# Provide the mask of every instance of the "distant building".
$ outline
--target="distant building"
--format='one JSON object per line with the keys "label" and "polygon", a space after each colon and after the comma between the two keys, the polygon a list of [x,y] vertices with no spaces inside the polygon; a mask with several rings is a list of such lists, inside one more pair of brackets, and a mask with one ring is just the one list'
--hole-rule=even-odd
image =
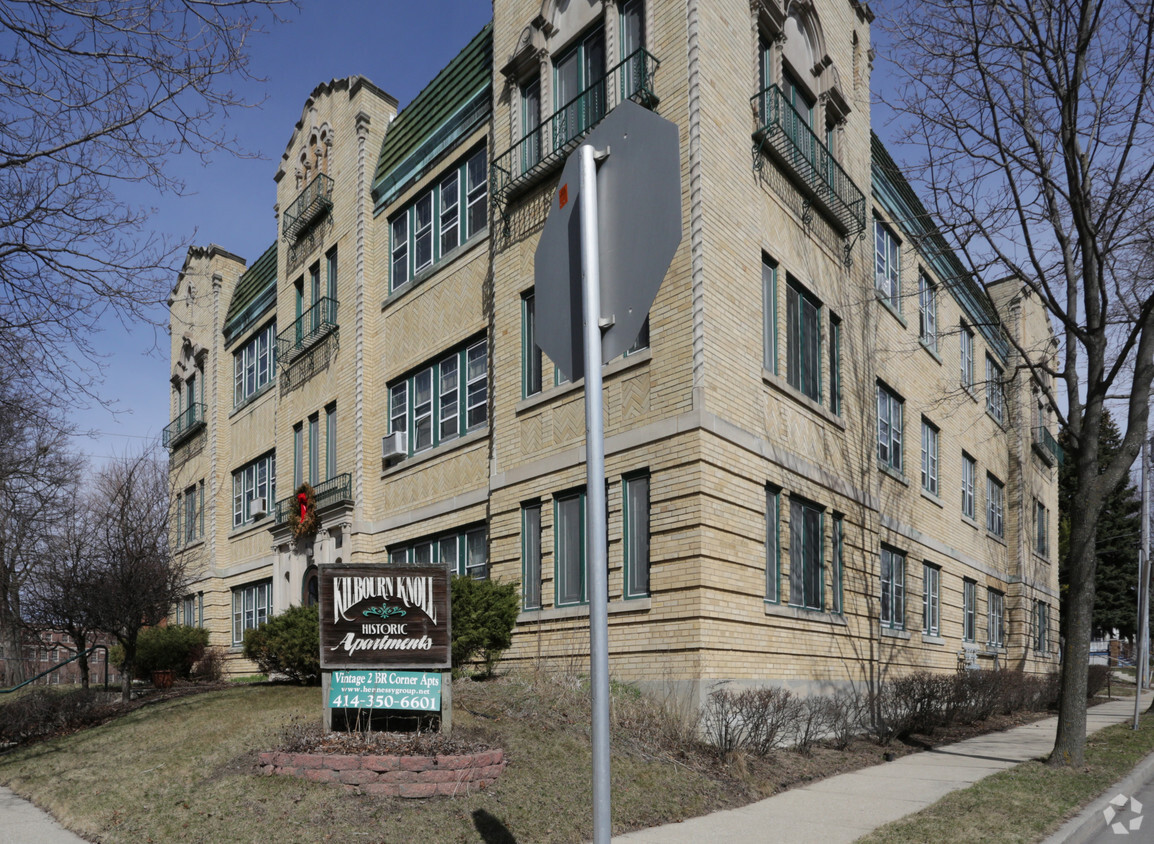
{"label": "distant building", "polygon": [[[423,563],[521,583],[523,609],[508,661],[586,670],[588,649],[582,384],[567,383],[535,344],[534,252],[561,165],[586,132],[625,98],[653,109],[681,128],[683,240],[635,346],[605,367],[611,672],[620,679],[671,687],[697,700],[718,680],[818,690],[914,669],[1009,666],[1047,672],[1057,666],[1056,446],[1049,413],[1024,361],[1051,360],[1057,347],[1040,301],[1014,279],[997,283],[989,297],[953,255],[870,126],[870,11],[856,0],[671,2],[496,2],[493,21],[405,108],[360,76],[321,85],[309,96],[276,175],[277,240],[251,264],[217,246],[191,249],[171,296],[173,421],[166,432],[179,511],[174,544],[200,575],[177,620],[202,622],[233,655],[231,671],[252,671],[237,655],[245,631],[292,604],[314,600],[317,563]],[[305,481],[315,490],[319,530],[295,540],[290,510]]]}

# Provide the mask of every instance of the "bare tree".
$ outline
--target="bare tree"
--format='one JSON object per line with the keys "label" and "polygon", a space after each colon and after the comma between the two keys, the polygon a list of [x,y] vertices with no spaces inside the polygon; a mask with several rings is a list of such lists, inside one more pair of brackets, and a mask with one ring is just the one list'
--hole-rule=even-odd
{"label": "bare tree", "polygon": [[139,634],[145,627],[159,625],[182,595],[186,584],[186,572],[181,555],[170,555],[169,545],[170,501],[167,466],[154,453],[147,452],[113,461],[97,474],[89,501],[96,558],[88,593],[93,614],[92,627],[114,636],[124,651],[122,670],[122,697],[129,700]]}
{"label": "bare tree", "polygon": [[5,369],[0,375],[0,649],[5,657],[4,684],[20,683],[25,679],[23,655],[26,629],[23,606],[24,588],[34,569],[44,557],[46,539],[54,523],[66,513],[70,502],[66,493],[69,483],[75,479],[78,464],[66,451],[68,430],[55,406],[41,395],[16,371]]}
{"label": "bare tree", "polygon": [[46,541],[44,558],[38,562],[31,573],[25,605],[27,622],[41,631],[58,631],[69,637],[77,649],[82,688],[89,688],[89,665],[86,650],[95,638],[95,624],[91,590],[96,582],[97,562],[93,506],[83,495],[77,478],[66,490],[72,505],[53,527]]}
{"label": "bare tree", "polygon": [[145,183],[160,191],[180,192],[184,187],[165,165],[174,153],[208,154],[238,148],[221,130],[229,110],[245,102],[229,85],[250,83],[245,49],[250,36],[288,0],[124,0],[114,3],[93,3],[88,0],[0,0],[0,197],[0,344],[11,353],[7,365],[22,367],[45,385],[89,392],[97,370],[83,364],[92,358],[91,333],[110,311],[126,322],[148,317],[148,308],[164,301],[178,245],[143,231],[149,213],[126,202],[119,190],[129,183]]}
{"label": "bare tree", "polygon": [[[1069,587],[1058,732],[1050,764],[1081,765],[1084,759],[1087,667],[1095,587],[1095,535],[1105,500],[1130,468],[1147,433],[1149,395],[1154,368],[1154,289],[1151,245],[1154,163],[1154,10],[1151,3],[1120,0],[985,2],[978,0],[905,0],[891,8],[893,48],[905,80],[892,101],[904,118],[904,140],[922,151],[906,163],[926,190],[933,210],[977,277],[990,282],[1014,276],[1042,300],[1052,316],[1060,345],[1057,366],[1046,368],[1036,350],[1019,349],[1033,378],[1068,433],[1080,505],[1069,515]],[[1126,430],[1119,449],[1108,460],[1099,449],[1099,432],[1107,402],[1118,401]]]}

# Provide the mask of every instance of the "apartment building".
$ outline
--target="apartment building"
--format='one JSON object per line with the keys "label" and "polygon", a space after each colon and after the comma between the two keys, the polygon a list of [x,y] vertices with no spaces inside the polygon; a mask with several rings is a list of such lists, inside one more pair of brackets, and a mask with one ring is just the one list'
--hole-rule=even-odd
{"label": "apartment building", "polygon": [[[681,143],[683,239],[635,345],[604,367],[611,672],[616,676],[700,699],[717,680],[814,690],[866,683],[912,668],[1016,667],[1045,672],[1057,665],[1056,442],[1030,367],[1056,351],[1047,316],[1037,299],[1011,278],[984,289],[960,265],[870,126],[870,11],[858,1],[495,0],[493,19],[405,109],[361,76],[322,85],[309,97],[277,173],[277,241],[250,265],[217,246],[191,250],[172,294],[173,422],[166,433],[177,499],[174,543],[199,573],[180,617],[195,618],[234,653],[233,671],[248,671],[238,652],[245,630],[294,603],[314,600],[316,563],[424,563],[521,584],[523,609],[507,662],[583,670],[588,655],[583,383],[567,381],[535,344],[534,252],[562,164],[584,135],[620,102],[630,98],[678,125]],[[315,493],[317,529],[301,534],[292,510],[305,482]]]}

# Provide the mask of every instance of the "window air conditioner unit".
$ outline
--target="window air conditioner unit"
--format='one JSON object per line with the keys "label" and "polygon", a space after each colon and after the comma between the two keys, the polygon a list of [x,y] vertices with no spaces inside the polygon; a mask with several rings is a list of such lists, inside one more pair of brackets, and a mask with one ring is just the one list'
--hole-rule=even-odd
{"label": "window air conditioner unit", "polygon": [[265,497],[253,497],[249,502],[250,517],[255,518],[259,518],[267,515],[267,505]]}
{"label": "window air conditioner unit", "polygon": [[382,438],[382,458],[386,461],[393,461],[401,459],[407,455],[407,443],[406,432],[402,431],[397,431]]}

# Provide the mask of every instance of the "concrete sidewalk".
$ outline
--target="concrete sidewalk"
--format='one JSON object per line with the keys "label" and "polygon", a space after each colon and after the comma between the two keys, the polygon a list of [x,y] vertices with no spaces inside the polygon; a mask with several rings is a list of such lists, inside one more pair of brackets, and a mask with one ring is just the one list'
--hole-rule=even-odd
{"label": "concrete sidewalk", "polygon": [[[882,825],[925,808],[955,790],[961,789],[991,774],[1048,754],[1053,746],[1057,720],[1056,716],[1002,732],[988,734],[930,751],[912,754],[894,761],[822,780],[809,786],[795,788],[747,806],[615,837],[614,842],[661,844],[699,844],[703,841],[748,842],[821,842],[825,844],[849,843]],[[1115,723],[1131,721],[1135,703],[1128,699],[1097,705],[1088,711],[1087,732],[1091,733]],[[1143,712],[1149,704],[1150,695],[1144,695]]]}
{"label": "concrete sidewalk", "polygon": [[52,816],[15,794],[8,788],[0,786],[0,840],[22,844],[86,844],[85,840],[62,827]]}

